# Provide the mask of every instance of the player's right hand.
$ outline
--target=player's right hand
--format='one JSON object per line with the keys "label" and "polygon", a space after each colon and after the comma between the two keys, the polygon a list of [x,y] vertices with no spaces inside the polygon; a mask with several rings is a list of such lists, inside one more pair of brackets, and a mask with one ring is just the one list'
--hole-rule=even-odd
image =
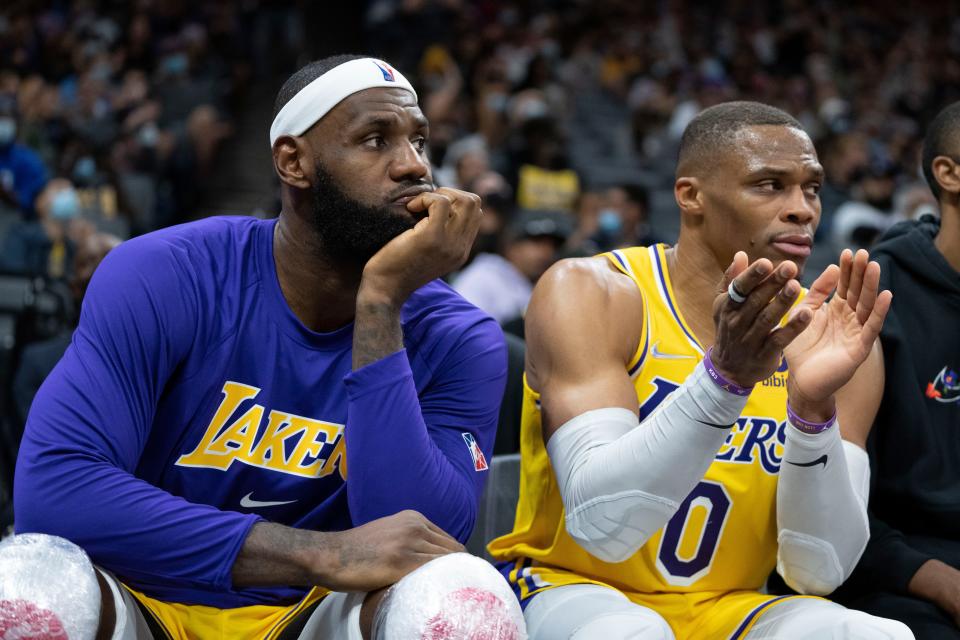
{"label": "player's right hand", "polygon": [[408,202],[406,208],[413,214],[427,213],[413,228],[401,234],[389,242],[368,261],[364,268],[361,286],[361,293],[379,295],[401,304],[416,289],[459,268],[466,261],[478,231],[482,214],[480,197],[468,192],[442,187],[434,191],[421,193]]}
{"label": "player's right hand", "polygon": [[[713,306],[716,337],[711,356],[714,364],[723,376],[744,387],[750,387],[772,375],[779,366],[783,349],[807,327],[814,315],[804,308],[798,312],[782,327],[777,326],[801,293],[801,285],[796,279],[798,268],[792,261],[784,261],[775,268],[770,260],[762,258],[748,265],[748,256],[743,252],[738,252],[724,275]],[[740,303],[734,301],[727,292],[731,282],[746,299]]]}
{"label": "player's right hand", "polygon": [[409,573],[431,560],[444,555],[465,550],[462,545],[418,512],[408,510],[344,531],[329,534],[329,543],[322,552],[323,568],[319,573],[319,584],[336,591],[370,591],[392,585]]}

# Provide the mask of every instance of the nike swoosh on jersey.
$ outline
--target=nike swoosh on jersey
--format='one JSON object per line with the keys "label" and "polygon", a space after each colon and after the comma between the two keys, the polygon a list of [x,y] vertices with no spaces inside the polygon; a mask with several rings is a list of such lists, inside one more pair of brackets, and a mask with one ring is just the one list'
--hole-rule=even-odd
{"label": "nike swoosh on jersey", "polygon": [[297,500],[283,501],[260,501],[252,499],[252,491],[241,499],[240,504],[243,507],[248,508],[252,508],[276,506],[293,503]]}
{"label": "nike swoosh on jersey", "polygon": [[822,463],[825,469],[828,459],[828,454],[823,454],[822,456],[815,460],[809,462],[803,463],[788,461],[787,462],[792,465],[800,467],[813,467]]}
{"label": "nike swoosh on jersey", "polygon": [[656,341],[651,348],[651,353],[652,357],[659,359],[677,360],[678,359],[695,359],[696,356],[684,354],[664,353],[659,350],[659,341]]}

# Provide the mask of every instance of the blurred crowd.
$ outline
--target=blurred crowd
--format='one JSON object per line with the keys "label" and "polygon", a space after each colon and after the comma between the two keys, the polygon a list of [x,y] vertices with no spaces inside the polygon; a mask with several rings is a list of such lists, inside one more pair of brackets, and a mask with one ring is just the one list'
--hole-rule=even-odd
{"label": "blurred crowd", "polygon": [[230,134],[237,107],[244,105],[243,93],[256,72],[257,49],[269,49],[270,15],[258,2],[75,2],[9,2],[0,13],[0,235],[3,239],[0,267],[4,272],[40,274],[59,277],[69,274],[73,249],[89,234],[99,229],[124,238],[194,217],[219,147]]}
{"label": "blurred crowd", "polygon": [[[438,184],[474,191],[483,197],[487,214],[472,263],[462,275],[461,289],[505,323],[521,315],[531,284],[558,256],[591,254],[619,246],[674,240],[680,224],[671,192],[677,147],[683,128],[699,110],[722,101],[748,98],[780,106],[799,118],[814,139],[828,176],[821,193],[823,213],[812,270],[833,259],[840,246],[867,246],[895,221],[934,211],[932,199],[920,176],[918,158],[923,125],[940,106],[960,97],[960,6],[950,3],[752,1],[639,3],[622,0],[372,0],[362,11],[364,39],[355,47],[385,57],[414,80],[431,127],[431,152]],[[325,12],[283,1],[75,2],[14,4],[0,14],[0,272],[67,277],[76,244],[96,229],[123,238],[198,216],[205,185],[251,81],[278,83],[303,57],[312,33],[321,39],[331,25],[316,24]],[[299,47],[299,56],[265,69],[278,49]]]}
{"label": "blurred crowd", "polygon": [[[560,256],[590,254],[618,246],[675,240],[680,225],[672,190],[678,141],[686,125],[701,109],[723,101],[747,98],[779,106],[798,118],[813,138],[828,176],[821,192],[823,215],[808,275],[836,258],[841,246],[867,246],[896,221],[935,212],[934,201],[920,174],[919,150],[925,124],[944,105],[960,97],[960,5],[949,3],[844,2],[835,0],[762,2],[743,0],[707,3],[678,0],[652,3],[611,0],[503,2],[495,0],[375,0],[365,16],[373,49],[413,77],[431,125],[431,149],[439,183],[477,192],[486,199],[487,222],[477,248],[491,255],[475,263],[483,278],[467,267],[460,290],[503,320],[522,311],[522,301],[504,304],[502,292],[541,274],[546,258],[535,265],[530,252],[512,249],[537,230],[549,229]],[[535,211],[554,223],[530,224]]]}

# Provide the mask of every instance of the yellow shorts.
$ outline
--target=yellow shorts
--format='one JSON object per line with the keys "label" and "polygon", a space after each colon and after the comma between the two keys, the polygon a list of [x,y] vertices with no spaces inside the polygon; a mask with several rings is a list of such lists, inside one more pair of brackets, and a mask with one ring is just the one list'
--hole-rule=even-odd
{"label": "yellow shorts", "polygon": [[631,592],[600,581],[584,577],[562,569],[539,565],[527,559],[498,563],[498,568],[507,579],[524,608],[531,598],[544,591],[557,587],[578,584],[595,584],[621,592],[633,603],[649,608],[664,618],[670,626],[676,638],[687,640],[740,640],[745,636],[763,613],[780,602],[795,598],[807,598],[811,596],[773,596],[750,590],[689,592],[665,592],[649,593]]}
{"label": "yellow shorts", "polygon": [[324,589],[314,588],[298,603],[286,606],[274,606],[258,605],[228,609],[220,609],[207,606],[165,602],[151,598],[124,585],[127,589],[146,610],[145,616],[153,617],[152,626],[161,629],[171,640],[198,640],[235,638],[272,640],[278,637],[300,614],[308,611],[330,592]]}

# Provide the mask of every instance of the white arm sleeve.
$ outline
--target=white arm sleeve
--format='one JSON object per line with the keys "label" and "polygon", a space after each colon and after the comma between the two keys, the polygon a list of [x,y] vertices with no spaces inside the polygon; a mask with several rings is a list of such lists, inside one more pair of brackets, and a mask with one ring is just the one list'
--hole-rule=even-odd
{"label": "white arm sleeve", "polygon": [[788,422],[783,460],[780,471],[777,493],[778,552],[777,570],[789,586],[800,593],[822,595],[830,594],[847,579],[861,557],[869,538],[869,524],[867,514],[870,470],[868,456],[862,448],[842,440],[837,424],[821,434],[805,434]]}
{"label": "white arm sleeve", "polygon": [[556,475],[566,514],[565,523],[568,533],[587,551],[605,562],[622,562],[634,554],[651,535],[663,527],[704,474],[748,400],[724,390],[714,383],[701,362],[680,388],[640,425],[634,412],[621,408],[600,409],[583,413],[560,426],[547,443],[547,451]]}

